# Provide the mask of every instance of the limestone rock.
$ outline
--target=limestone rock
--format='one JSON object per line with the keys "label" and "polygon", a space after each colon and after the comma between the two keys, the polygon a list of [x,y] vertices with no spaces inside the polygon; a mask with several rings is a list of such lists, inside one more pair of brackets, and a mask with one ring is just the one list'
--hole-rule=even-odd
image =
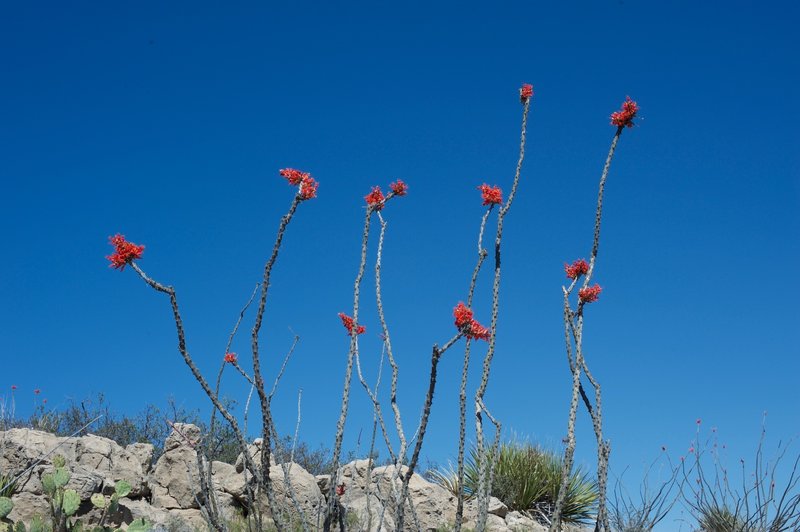
{"label": "limestone rock", "polygon": [[192,445],[193,437],[199,438],[199,428],[194,425],[176,423],[172,432],[167,439],[164,453],[158,460],[150,476],[150,487],[152,494],[152,505],[166,509],[199,509],[199,499],[203,496],[200,491],[199,476],[197,468],[197,454]]}
{"label": "limestone rock", "polygon": [[517,511],[513,511],[508,513],[505,517],[506,526],[514,532],[547,532],[547,527],[541,524]]}

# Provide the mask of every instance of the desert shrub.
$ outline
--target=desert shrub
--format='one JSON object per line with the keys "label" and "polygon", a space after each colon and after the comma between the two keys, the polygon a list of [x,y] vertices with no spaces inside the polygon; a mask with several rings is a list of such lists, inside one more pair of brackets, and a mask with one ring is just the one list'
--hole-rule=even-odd
{"label": "desert shrub", "polygon": [[[560,490],[563,461],[559,455],[529,443],[513,441],[501,443],[495,465],[495,474],[490,495],[498,498],[511,510],[524,512],[545,522],[549,520]],[[583,468],[577,468],[570,473],[567,496],[562,518],[566,523],[585,523],[593,518],[598,498],[596,485]],[[464,492],[467,497],[477,493],[479,484],[477,451],[473,448],[465,465]],[[460,486],[455,472],[451,466],[449,470],[430,471],[427,477],[457,495]],[[487,449],[487,455],[491,455],[491,450]]]}
{"label": "desert shrub", "polygon": [[769,460],[764,455],[766,429],[763,425],[761,435],[751,467],[742,457],[737,475],[729,472],[717,441],[716,429],[712,429],[711,436],[703,443],[700,436],[700,420],[697,420],[697,433],[690,452],[694,459],[681,461],[681,471],[686,488],[683,492],[684,502],[697,522],[698,529],[707,532],[779,532],[800,530],[800,476],[798,470],[800,455],[796,456],[784,473],[780,475],[782,461],[790,449],[789,445],[779,444],[775,455]]}

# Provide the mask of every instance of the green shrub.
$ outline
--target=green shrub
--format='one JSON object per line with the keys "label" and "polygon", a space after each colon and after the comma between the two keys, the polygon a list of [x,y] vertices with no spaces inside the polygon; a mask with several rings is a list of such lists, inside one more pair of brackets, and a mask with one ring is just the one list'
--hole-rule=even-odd
{"label": "green shrub", "polygon": [[[528,513],[533,517],[550,517],[560,490],[562,469],[562,459],[559,455],[526,442],[522,443],[514,440],[501,444],[495,466],[495,474],[491,494],[503,502],[510,510]],[[562,517],[563,521],[569,523],[585,523],[593,518],[598,498],[597,486],[584,469],[579,468],[571,472]],[[473,448],[465,465],[464,493],[469,497],[478,491],[478,461],[477,450]],[[452,470],[431,474],[430,478],[444,487],[457,493],[458,479]],[[491,452],[487,449],[487,456]]]}

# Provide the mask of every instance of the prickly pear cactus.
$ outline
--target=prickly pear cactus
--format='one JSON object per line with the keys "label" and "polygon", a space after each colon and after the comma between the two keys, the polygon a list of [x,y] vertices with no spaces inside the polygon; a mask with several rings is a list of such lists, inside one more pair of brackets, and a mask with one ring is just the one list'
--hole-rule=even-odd
{"label": "prickly pear cactus", "polygon": [[57,488],[64,487],[69,481],[71,477],[71,473],[67,468],[62,466],[57,468],[53,474],[53,479],[55,484]]}
{"label": "prickly pear cactus", "polygon": [[132,489],[131,485],[128,481],[122,480],[115,483],[115,493],[119,498],[126,497],[130,493]]}
{"label": "prickly pear cactus", "polygon": [[66,463],[66,462],[65,458],[61,455],[55,455],[53,458],[52,462],[54,467],[56,468],[60,468],[65,467]]}
{"label": "prickly pear cactus", "polygon": [[10,498],[6,497],[0,497],[0,519],[5,518],[12,510],[14,506]]}
{"label": "prickly pear cactus", "polygon": [[96,493],[91,496],[90,500],[95,507],[102,509],[106,507],[107,501],[106,497],[100,493]]}
{"label": "prickly pear cactus", "polygon": [[76,491],[71,489],[68,489],[63,492],[62,508],[66,516],[71,516],[75,514],[80,506],[81,500],[79,495]]}
{"label": "prickly pear cactus", "polygon": [[141,519],[137,519],[131,522],[128,526],[127,531],[130,532],[146,532],[152,529],[152,525],[143,518]]}

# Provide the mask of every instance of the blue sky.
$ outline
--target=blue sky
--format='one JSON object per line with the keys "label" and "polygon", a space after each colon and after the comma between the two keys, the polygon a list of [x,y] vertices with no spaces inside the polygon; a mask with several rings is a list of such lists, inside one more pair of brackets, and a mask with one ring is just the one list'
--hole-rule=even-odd
{"label": "blue sky", "polygon": [[[141,268],[179,292],[191,352],[206,375],[215,373],[236,315],[254,287],[292,194],[276,171],[287,166],[309,170],[320,183],[319,198],[302,205],[288,232],[274,275],[263,336],[265,372],[273,376],[296,331],[302,338],[273,405],[281,433],[293,431],[297,391],[303,389],[302,439],[332,444],[348,343],[336,313],[350,311],[364,204],[368,188],[402,178],[411,192],[384,211],[389,224],[384,261],[384,299],[400,367],[400,403],[408,427],[417,419],[427,381],[430,347],[453,334],[451,308],[465,297],[482,208],[476,186],[485,182],[508,189],[517,160],[520,111],[517,90],[522,82],[534,83],[527,154],[517,199],[507,219],[498,344],[487,401],[508,430],[558,448],[565,433],[569,388],[560,309],[564,262],[589,255],[597,181],[614,130],[607,118],[628,94],[642,106],[637,128],[624,132],[609,178],[596,280],[605,288],[600,301],[587,310],[585,349],[592,368],[602,384],[613,469],[637,471],[666,445],[676,456],[686,451],[698,417],[718,430],[732,452],[751,457],[765,410],[772,442],[799,435],[800,421],[796,397],[800,290],[792,275],[800,257],[797,111],[796,4],[605,2],[412,3],[408,4],[246,3],[225,7],[212,3],[5,3],[0,10],[0,173],[7,188],[0,201],[4,237],[0,276],[1,390],[17,384],[18,413],[30,412],[34,387],[55,407],[103,391],[118,410],[132,412],[174,396],[179,404],[208,411],[207,401],[178,355],[168,301],[132,274],[107,268],[108,236],[119,231],[146,248]],[[424,455],[440,464],[455,456],[460,348],[445,356]],[[364,370],[374,374],[380,349],[370,276],[364,286]],[[371,430],[371,405],[356,386],[345,446]],[[595,452],[588,419],[581,417],[577,457],[589,465]],[[485,271],[475,306],[477,318],[488,322],[490,279]],[[231,374],[224,380],[225,394],[242,401],[248,389]],[[248,352],[249,321],[233,347],[242,356]]]}

